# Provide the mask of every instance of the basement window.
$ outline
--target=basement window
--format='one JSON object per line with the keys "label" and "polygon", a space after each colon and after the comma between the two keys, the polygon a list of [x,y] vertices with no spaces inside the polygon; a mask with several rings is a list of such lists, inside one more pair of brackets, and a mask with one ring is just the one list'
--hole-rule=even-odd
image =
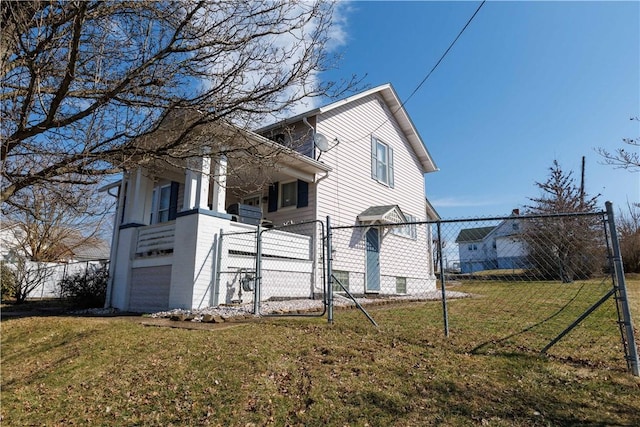
{"label": "basement window", "polygon": [[[349,271],[333,270],[332,272],[335,278],[348,290],[349,290]],[[335,291],[339,292],[343,292],[342,286],[334,281],[332,283],[332,289]]]}

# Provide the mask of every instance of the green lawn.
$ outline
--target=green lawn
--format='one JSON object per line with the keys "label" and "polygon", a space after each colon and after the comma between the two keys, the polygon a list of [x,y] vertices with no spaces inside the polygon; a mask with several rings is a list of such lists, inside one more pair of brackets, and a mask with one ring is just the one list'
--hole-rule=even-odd
{"label": "green lawn", "polygon": [[[455,287],[478,296],[449,302],[451,337],[443,337],[441,302],[385,306],[370,312],[381,327],[376,329],[357,310],[337,310],[334,325],[328,325],[325,319],[269,319],[218,330],[192,330],[149,327],[127,318],[29,317],[2,321],[2,426],[45,425],[108,425],[335,426],[510,425],[523,426],[574,425],[640,425],[640,380],[627,372],[618,348],[607,348],[609,342],[620,342],[616,327],[602,326],[610,321],[611,307],[599,310],[546,357],[540,356],[537,347],[601,291],[596,283],[576,284],[560,288],[543,284],[517,289],[522,284],[470,283]],[[638,314],[638,280],[628,286]],[[565,308],[551,320],[521,332],[559,310]]]}

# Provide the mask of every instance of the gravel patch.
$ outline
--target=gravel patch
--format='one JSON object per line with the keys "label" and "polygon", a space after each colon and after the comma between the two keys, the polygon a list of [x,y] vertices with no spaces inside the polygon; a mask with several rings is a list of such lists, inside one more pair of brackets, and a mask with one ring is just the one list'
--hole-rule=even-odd
{"label": "gravel patch", "polygon": [[[260,317],[253,314],[253,303],[234,305],[224,305],[191,310],[177,309],[150,314],[151,318],[167,318],[175,320],[198,322],[208,322],[219,323],[247,318]],[[281,314],[295,314],[317,312],[321,311],[324,305],[322,300],[302,299],[294,299],[279,301],[267,301],[260,304],[260,315]],[[363,306],[382,305],[397,302],[413,302],[435,300],[441,300],[441,291],[433,291],[419,294],[396,296],[382,296],[374,298],[356,298],[357,302]],[[349,298],[337,293],[334,296],[334,308],[355,307],[353,301]],[[447,299],[454,299],[470,297],[469,294],[453,291],[446,291]]]}

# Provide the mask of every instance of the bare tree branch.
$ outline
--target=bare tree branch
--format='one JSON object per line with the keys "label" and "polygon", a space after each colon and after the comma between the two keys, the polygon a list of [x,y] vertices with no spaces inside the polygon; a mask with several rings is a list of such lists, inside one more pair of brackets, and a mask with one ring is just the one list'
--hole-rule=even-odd
{"label": "bare tree branch", "polygon": [[[640,171],[640,138],[623,138],[622,143],[626,145],[621,148],[617,148],[613,152],[600,147],[595,151],[603,158],[604,164],[610,165],[615,168],[626,169],[632,172],[636,172]],[[640,117],[631,117],[630,120],[640,122]]]}
{"label": "bare tree branch", "polygon": [[[325,47],[331,27],[334,4],[320,0],[310,1],[239,2],[234,0],[176,2],[143,0],[134,2],[37,0],[30,2],[2,2],[3,25],[0,29],[0,99],[2,180],[0,201],[19,205],[17,195],[31,186],[62,182],[91,182],[144,159],[177,162],[193,154],[205,138],[209,142],[227,137],[213,134],[201,136],[203,125],[211,132],[222,128],[208,125],[230,123],[241,128],[254,127],[267,117],[281,117],[302,100],[320,96],[338,96],[354,87],[355,81],[320,83],[318,76],[332,61]],[[182,123],[180,132],[168,132],[152,144],[139,143],[156,134],[162,123],[187,111],[197,111],[197,119]]]}

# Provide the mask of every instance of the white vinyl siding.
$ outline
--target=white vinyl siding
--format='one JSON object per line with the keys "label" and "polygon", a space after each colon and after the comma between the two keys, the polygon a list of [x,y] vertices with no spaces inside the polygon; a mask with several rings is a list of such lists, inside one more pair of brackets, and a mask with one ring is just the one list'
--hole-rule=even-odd
{"label": "white vinyl siding", "polygon": [[[358,214],[375,205],[399,205],[403,212],[410,212],[422,218],[426,209],[424,179],[422,168],[413,150],[389,110],[382,107],[376,95],[371,95],[325,113],[319,117],[317,131],[331,140],[336,137],[341,143],[322,155],[322,161],[333,169],[327,177],[320,180],[317,185],[316,192],[318,210],[317,218],[323,219],[330,214],[333,225],[353,225]],[[394,188],[383,185],[372,179],[371,152],[371,133],[377,126],[375,138],[385,143],[393,152],[393,164]]]}
{"label": "white vinyl siding", "polygon": [[[390,111],[382,105],[377,96],[373,94],[332,110],[320,116],[316,130],[331,140],[336,137],[341,143],[322,155],[322,161],[333,169],[327,177],[320,180],[316,186],[317,218],[324,220],[329,215],[333,226],[356,224],[358,215],[369,207],[378,205],[398,205],[403,212],[415,214],[410,218],[421,221],[426,214],[425,187],[423,169],[416,155]],[[430,262],[416,263],[387,262],[401,250],[424,254],[431,243],[426,226],[420,225],[409,231],[410,239],[393,234],[383,239],[380,255],[382,291],[394,293],[396,289],[396,277],[406,277],[408,293],[417,286],[424,289],[435,284],[418,278],[430,277],[432,267]],[[362,247],[363,237],[357,229],[352,233],[335,233],[333,239],[344,239],[343,243],[335,241],[334,247],[339,248],[339,256],[334,262],[334,269],[349,271],[350,291],[363,293],[365,261]],[[393,151],[393,187],[381,184],[377,179],[372,179],[373,171],[371,156],[372,137],[371,133],[375,128],[375,138],[387,145]]]}
{"label": "white vinyl siding", "polygon": [[161,266],[134,268],[131,271],[131,282],[129,310],[137,312],[151,312],[165,310],[169,309],[169,300],[171,271],[172,267],[168,265],[166,266]]}

